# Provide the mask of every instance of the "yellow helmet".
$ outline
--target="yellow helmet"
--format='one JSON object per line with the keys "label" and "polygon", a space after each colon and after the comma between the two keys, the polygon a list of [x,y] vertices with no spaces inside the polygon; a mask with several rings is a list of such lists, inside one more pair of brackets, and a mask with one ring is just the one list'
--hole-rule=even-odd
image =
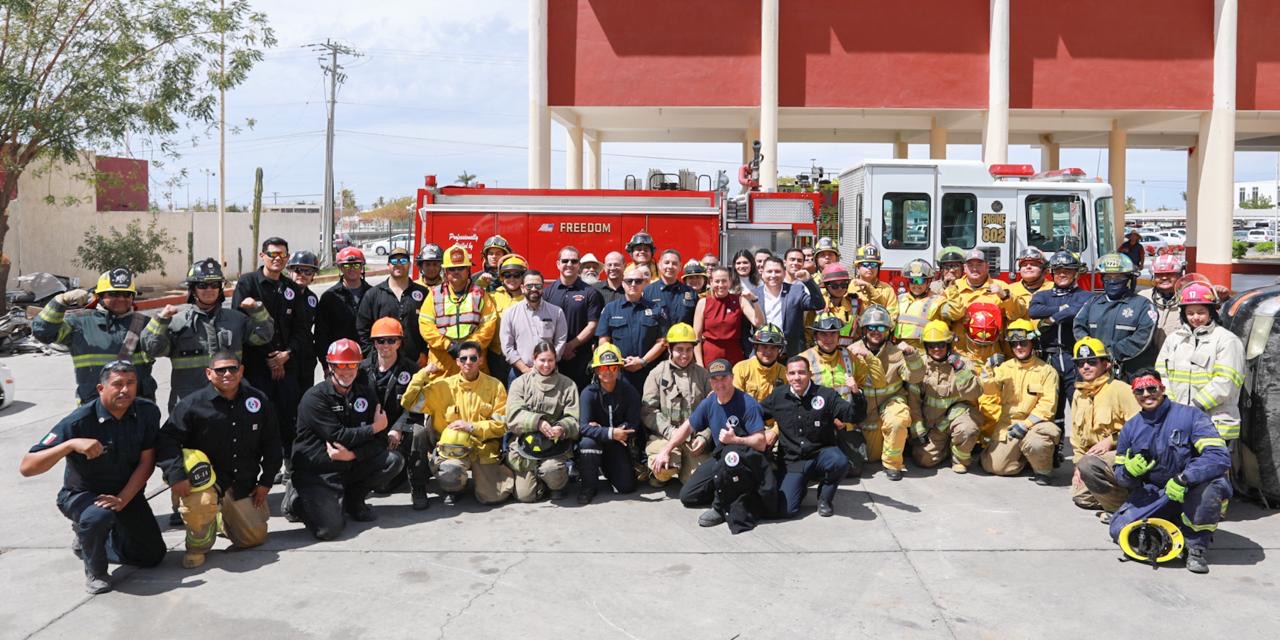
{"label": "yellow helmet", "polygon": [[471,268],[471,261],[470,256],[466,248],[460,244],[455,244],[446,249],[442,267],[444,268],[465,267]]}
{"label": "yellow helmet", "polygon": [[216,475],[209,459],[205,453],[196,449],[187,449],[182,449],[183,463],[192,491],[203,491],[213,486],[216,482]]}
{"label": "yellow helmet", "polygon": [[1006,340],[1011,342],[1034,339],[1039,334],[1036,325],[1028,319],[1018,319],[1010,323],[1005,331]]}
{"label": "yellow helmet", "polygon": [[1142,518],[1124,526],[1116,538],[1124,554],[1136,561],[1154,564],[1167,562],[1180,556],[1185,545],[1184,535],[1177,525],[1163,518]]}
{"label": "yellow helmet", "polygon": [[94,292],[99,295],[109,292],[120,292],[137,293],[132,272],[126,268],[121,267],[102,273],[98,280]]}
{"label": "yellow helmet", "polygon": [[696,343],[697,339],[693,327],[686,323],[676,323],[670,327],[666,335],[666,340],[669,344],[684,343]]}
{"label": "yellow helmet", "polygon": [[921,339],[922,343],[950,343],[953,339],[953,335],[946,323],[940,320],[932,320],[927,323],[923,329]]}
{"label": "yellow helmet", "polygon": [[595,349],[590,365],[592,369],[601,366],[620,366],[624,364],[624,359],[619,348],[615,344],[602,344]]}
{"label": "yellow helmet", "polygon": [[510,271],[528,271],[528,263],[526,259],[518,254],[507,254],[501,261],[499,267],[499,273]]}
{"label": "yellow helmet", "polygon": [[440,434],[436,449],[437,455],[447,458],[456,459],[465,459],[470,456],[474,445],[474,439],[471,433],[460,430],[447,428]]}
{"label": "yellow helmet", "polygon": [[1090,357],[1109,358],[1105,345],[1101,340],[1091,337],[1085,337],[1075,343],[1073,351],[1073,358],[1077,359]]}

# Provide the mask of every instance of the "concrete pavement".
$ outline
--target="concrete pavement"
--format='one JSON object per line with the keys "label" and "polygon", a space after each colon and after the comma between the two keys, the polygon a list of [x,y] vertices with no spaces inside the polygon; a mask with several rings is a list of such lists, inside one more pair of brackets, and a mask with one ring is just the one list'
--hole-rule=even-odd
{"label": "concrete pavement", "polygon": [[[15,469],[22,454],[73,406],[69,356],[22,355],[4,359],[16,374],[18,403],[0,414],[0,483],[8,516],[0,524],[0,590],[0,638],[106,636],[132,639],[178,633],[273,638],[313,637],[744,638],[812,637],[967,638],[1076,638],[1088,632],[1185,639],[1227,632],[1234,638],[1273,638],[1280,587],[1280,532],[1276,517],[1249,503],[1234,503],[1211,551],[1212,573],[1195,577],[1178,565],[1158,570],[1118,561],[1119,552],[1092,514],[1075,508],[1068,497],[1069,467],[1058,469],[1054,488],[1037,487],[1026,479],[910,469],[904,482],[888,482],[880,471],[840,489],[833,518],[817,518],[811,491],[801,520],[764,523],[754,531],[732,537],[725,527],[699,529],[696,510],[682,508],[672,489],[622,497],[603,495],[586,508],[572,501],[482,508],[470,500],[448,510],[436,498],[427,512],[411,511],[407,493],[372,499],[378,521],[350,524],[341,540],[314,543],[304,529],[279,517],[280,488],[272,492],[271,539],[261,548],[231,553],[222,538],[204,568],[181,569],[182,531],[164,530],[172,551],[158,569],[113,568],[117,591],[93,597],[82,592],[82,564],[70,553],[70,526],[53,505],[61,468],[36,478],[22,479]],[[156,366],[162,399],[168,396],[168,362]],[[161,491],[150,503],[161,518],[168,512],[168,494]],[[158,474],[147,489],[160,490]]]}

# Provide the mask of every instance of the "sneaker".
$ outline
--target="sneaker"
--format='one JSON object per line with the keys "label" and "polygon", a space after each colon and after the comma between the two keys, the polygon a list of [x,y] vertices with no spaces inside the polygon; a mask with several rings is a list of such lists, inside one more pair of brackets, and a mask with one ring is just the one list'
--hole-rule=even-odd
{"label": "sneaker", "polygon": [[187,569],[191,569],[196,568],[204,564],[206,557],[204,553],[199,553],[187,552],[184,556],[182,562],[182,566]]}
{"label": "sneaker", "polygon": [[1035,484],[1039,486],[1052,486],[1052,480],[1050,476],[1046,474],[1035,473],[1032,478]]}
{"label": "sneaker", "polygon": [[1207,561],[1207,550],[1199,547],[1188,547],[1186,566],[1189,571],[1199,574],[1205,574],[1209,572],[1209,567]]}
{"label": "sneaker", "polygon": [[90,594],[99,594],[111,591],[112,587],[108,577],[106,576],[95,576],[86,574],[85,591]]}
{"label": "sneaker", "polygon": [[1103,511],[1099,511],[1096,515],[1099,521],[1104,524],[1110,524],[1113,514],[1109,512]]}
{"label": "sneaker", "polygon": [[901,470],[893,469],[886,469],[885,472],[887,478],[891,481],[898,481],[902,480],[903,476],[903,472]]}
{"label": "sneaker", "polygon": [[830,500],[819,500],[817,508],[818,515],[822,517],[831,517],[834,513],[833,505]]}
{"label": "sneaker", "polygon": [[453,507],[457,505],[458,499],[458,494],[454,493],[446,493],[443,497],[443,502],[444,506],[449,507]]}
{"label": "sneaker", "polygon": [[78,558],[83,559],[83,551],[81,543],[77,535],[73,534],[73,539],[71,547],[73,554]]}
{"label": "sneaker", "polygon": [[565,492],[563,489],[551,490],[548,498],[552,501],[558,501],[564,499],[565,495]]}
{"label": "sneaker", "polygon": [[580,505],[586,505],[592,502],[597,492],[595,489],[581,488],[577,496],[577,503]]}
{"label": "sneaker", "polygon": [[429,497],[424,489],[412,489],[412,510],[426,510],[429,505]]}
{"label": "sneaker", "polygon": [[725,516],[713,508],[705,511],[699,516],[698,523],[700,527],[711,527],[716,526],[725,522]]}
{"label": "sneaker", "polygon": [[967,473],[968,469],[966,465],[956,462],[951,465],[951,470],[955,473],[959,474],[963,474]]}

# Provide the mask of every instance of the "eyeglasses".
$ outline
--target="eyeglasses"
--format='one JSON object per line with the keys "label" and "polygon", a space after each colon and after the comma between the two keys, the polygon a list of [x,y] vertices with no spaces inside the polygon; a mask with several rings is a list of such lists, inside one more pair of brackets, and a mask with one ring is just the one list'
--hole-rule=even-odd
{"label": "eyeglasses", "polygon": [[1082,366],[1086,366],[1095,367],[1099,366],[1100,362],[1100,358],[1094,357],[1087,358],[1083,358],[1075,359],[1075,363],[1077,367]]}
{"label": "eyeglasses", "polygon": [[456,362],[464,363],[468,363],[478,361],[478,355],[461,355],[456,358]]}
{"label": "eyeglasses", "polygon": [[410,263],[410,258],[406,256],[397,256],[388,259],[388,264],[401,265],[406,265]]}
{"label": "eyeglasses", "polygon": [[237,373],[240,369],[240,365],[227,365],[229,366],[215,367],[211,367],[211,370],[218,375],[227,375]]}
{"label": "eyeglasses", "polygon": [[262,253],[267,257],[273,259],[281,259],[287,257],[288,255],[287,251],[280,251],[267,251]]}
{"label": "eyeglasses", "polygon": [[380,345],[392,345],[400,343],[401,338],[397,337],[379,337],[373,339],[373,343]]}
{"label": "eyeglasses", "polygon": [[223,286],[221,282],[203,282],[194,284],[194,289],[201,290],[219,289]]}
{"label": "eyeglasses", "polygon": [[359,367],[359,363],[329,363],[331,368],[338,370],[355,370]]}
{"label": "eyeglasses", "polygon": [[344,263],[339,265],[341,269],[346,270],[353,270],[360,269],[364,267],[364,263]]}
{"label": "eyeglasses", "polygon": [[630,278],[628,279],[624,279],[623,282],[628,285],[638,285],[643,284],[647,282],[647,280],[643,278]]}
{"label": "eyeglasses", "polygon": [[445,269],[446,273],[454,273],[465,272],[469,271],[469,267],[449,267]]}
{"label": "eyeglasses", "polygon": [[543,284],[523,284],[523,289],[530,291],[537,291],[543,289]]}
{"label": "eyeglasses", "polygon": [[1163,391],[1163,387],[1157,386],[1147,386],[1133,389],[1133,393],[1137,396],[1157,395]]}
{"label": "eyeglasses", "polygon": [[578,259],[560,259],[558,263],[567,265],[570,264],[577,264],[581,261]]}
{"label": "eyeglasses", "polygon": [[296,275],[303,276],[314,276],[317,272],[316,270],[307,268],[294,268],[289,270]]}

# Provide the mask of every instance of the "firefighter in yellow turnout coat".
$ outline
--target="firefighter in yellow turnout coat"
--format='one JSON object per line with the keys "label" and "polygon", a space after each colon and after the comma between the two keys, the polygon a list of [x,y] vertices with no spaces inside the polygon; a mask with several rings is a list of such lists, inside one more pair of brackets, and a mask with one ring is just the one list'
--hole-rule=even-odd
{"label": "firefighter in yellow turnout coat", "polygon": [[[480,344],[482,351],[487,350],[498,329],[498,315],[494,299],[480,287],[472,284],[470,278],[471,261],[466,249],[456,244],[446,250],[443,263],[445,282],[438,288],[433,288],[419,311],[419,330],[430,351],[429,368],[431,363],[438,365],[432,380],[458,373],[459,368],[455,360],[456,350],[465,340]],[[482,360],[482,370],[487,370],[487,364]]]}
{"label": "firefighter in yellow turnout coat", "polygon": [[1005,336],[1014,357],[982,375],[984,391],[999,398],[1003,410],[993,432],[983,432],[984,450],[981,457],[984,470],[997,475],[1008,476],[1019,474],[1029,462],[1038,485],[1049,485],[1055,447],[1061,436],[1061,430],[1053,421],[1057,405],[1058,373],[1035,354],[1033,342],[1036,336],[1034,325],[1028,320],[1019,320],[1010,324]]}
{"label": "firefighter in yellow turnout coat", "polygon": [[879,305],[873,305],[859,318],[864,337],[850,348],[854,359],[868,359],[868,372],[858,381],[867,401],[867,419],[860,425],[866,442],[867,461],[881,460],[889,480],[901,480],[904,470],[903,453],[911,423],[911,414],[906,400],[907,392],[903,385],[910,383],[918,384],[923,380],[925,371],[921,355],[910,345],[895,345],[887,341],[893,325],[888,310]]}
{"label": "firefighter in yellow turnout coat", "polygon": [[908,384],[909,398],[913,421],[911,431],[913,441],[912,454],[917,464],[926,468],[937,466],[950,454],[952,459],[952,470],[957,473],[967,472],[979,433],[978,399],[982,392],[982,384],[969,366],[951,348],[953,337],[945,322],[934,320],[926,325],[921,336],[926,356],[923,380],[917,384]]}

